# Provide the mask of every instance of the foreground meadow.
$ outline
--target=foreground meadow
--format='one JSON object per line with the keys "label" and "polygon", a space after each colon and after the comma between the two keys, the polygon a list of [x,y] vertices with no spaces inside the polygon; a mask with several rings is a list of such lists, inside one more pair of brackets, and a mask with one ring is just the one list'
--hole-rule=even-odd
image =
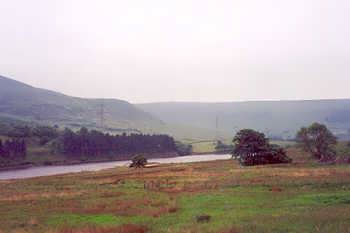
{"label": "foreground meadow", "polygon": [[136,170],[123,167],[97,172],[88,172],[30,179],[9,181],[0,181],[0,233],[42,233],[140,233],[144,232],[187,233],[198,233],[215,232],[224,233],[247,232],[350,232],[350,165],[321,165],[303,159],[305,155],[292,148],[289,153],[294,159],[294,164],[268,166],[242,167],[232,160],[183,164],[163,165],[159,167]]}

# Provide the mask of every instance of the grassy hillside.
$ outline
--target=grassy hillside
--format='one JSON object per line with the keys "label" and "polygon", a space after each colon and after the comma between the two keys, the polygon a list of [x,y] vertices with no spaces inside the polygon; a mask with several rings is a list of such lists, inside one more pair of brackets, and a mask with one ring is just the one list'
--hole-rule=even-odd
{"label": "grassy hillside", "polygon": [[[320,165],[306,159],[305,154],[297,150],[289,150],[289,154],[297,163],[285,165],[262,166],[243,168],[232,160],[172,165],[163,165],[159,167],[137,170],[123,167],[97,172],[88,172],[22,180],[0,181],[0,197],[1,233],[78,233],[82,232],[101,233],[236,233],[252,232],[256,233],[275,232],[311,233],[350,232],[350,167],[346,165],[328,166]],[[203,216],[208,216],[207,222]]]}
{"label": "grassy hillside", "polygon": [[[101,125],[101,115],[103,116],[103,121],[105,130],[118,132],[118,130],[135,131],[140,130],[147,131],[153,128],[159,128],[163,127],[163,123],[151,115],[139,109],[133,105],[125,101],[113,99],[87,99],[72,97],[55,92],[47,90],[36,88],[17,81],[0,76],[0,116],[5,116],[19,119],[39,122],[42,124],[55,124],[72,127],[79,127],[84,126],[92,128],[99,128]],[[101,114],[102,110],[105,113]]]}
{"label": "grassy hillside", "polygon": [[[167,124],[171,124],[194,127],[204,130],[209,134],[203,135],[207,138],[213,138],[218,135],[225,138],[233,136],[235,131],[244,128],[252,128],[264,132],[270,137],[281,137],[286,139],[294,137],[296,132],[300,127],[305,126],[317,121],[326,124],[339,138],[349,138],[350,120],[350,100],[314,100],[310,101],[272,101],[250,102],[212,103],[185,103],[177,102],[161,103],[139,104],[138,107],[162,120]],[[215,130],[218,129],[218,134]]]}
{"label": "grassy hillside", "polygon": [[350,139],[350,100],[294,101],[211,103],[158,103],[133,105],[125,101],[113,99],[87,99],[68,96],[60,93],[33,87],[17,81],[0,76],[0,116],[49,125],[55,124],[72,128],[88,127],[116,133],[128,132],[163,133],[170,134],[180,140],[189,138],[198,140],[231,139],[235,132],[243,128],[252,128],[266,133],[269,137],[286,139],[294,137],[296,131],[301,127],[316,121],[326,124],[339,138]]}

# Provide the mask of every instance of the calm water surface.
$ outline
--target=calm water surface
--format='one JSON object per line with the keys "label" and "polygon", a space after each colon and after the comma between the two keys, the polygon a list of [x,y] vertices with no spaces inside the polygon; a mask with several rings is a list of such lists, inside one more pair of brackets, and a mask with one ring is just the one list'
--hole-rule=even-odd
{"label": "calm water surface", "polygon": [[[0,171],[0,180],[13,179],[17,179],[30,178],[34,177],[55,175],[60,174],[73,173],[85,171],[97,171],[110,168],[121,166],[128,166],[131,161],[117,161],[113,162],[109,162],[93,163],[74,165],[47,166],[34,167],[23,169],[14,170],[8,171]],[[149,159],[148,162],[167,163],[184,163],[206,161],[221,160],[225,160],[231,158],[231,155],[213,154],[209,154],[207,155],[197,155],[168,158]]]}

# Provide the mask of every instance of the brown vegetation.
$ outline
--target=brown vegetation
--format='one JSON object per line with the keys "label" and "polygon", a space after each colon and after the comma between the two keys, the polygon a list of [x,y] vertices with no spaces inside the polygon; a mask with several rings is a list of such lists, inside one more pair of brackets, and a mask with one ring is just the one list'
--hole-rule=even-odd
{"label": "brown vegetation", "polygon": [[[286,229],[290,229],[288,224],[308,224],[310,231],[303,229],[298,232],[338,232],[333,229],[345,230],[350,226],[347,222],[350,209],[348,204],[349,200],[344,196],[350,189],[350,167],[343,165],[321,165],[302,161],[302,156],[293,164],[241,167],[233,160],[192,163],[188,164],[166,165],[137,171],[122,167],[96,172],[91,172],[0,182],[0,213],[2,217],[0,228],[5,233],[114,233],[123,232],[211,233],[266,232],[271,232],[284,224]],[[199,215],[210,215],[210,220],[196,221]],[[316,201],[321,201],[328,205],[318,205]]]}
{"label": "brown vegetation", "polygon": [[79,229],[71,228],[66,228],[59,231],[58,233],[145,233],[147,232],[147,228],[145,226],[141,226],[133,224],[127,224],[116,227],[99,227],[93,226]]}

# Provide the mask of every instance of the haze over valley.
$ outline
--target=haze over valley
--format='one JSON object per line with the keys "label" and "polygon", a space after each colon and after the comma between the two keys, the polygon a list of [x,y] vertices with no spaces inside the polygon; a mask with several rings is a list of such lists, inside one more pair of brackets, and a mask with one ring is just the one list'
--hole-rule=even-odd
{"label": "haze over valley", "polygon": [[43,124],[56,125],[77,128],[84,127],[117,133],[168,133],[179,139],[189,138],[206,139],[230,138],[232,134],[243,128],[255,128],[276,139],[293,139],[297,130],[301,127],[316,121],[326,124],[339,138],[348,139],[350,126],[350,99],[326,100],[284,101],[262,101],[211,103],[189,102],[166,102],[143,104],[133,104],[123,100],[111,99],[91,99],[72,97],[56,92],[38,88],[4,77],[0,77],[0,116],[29,121],[39,122]]}

